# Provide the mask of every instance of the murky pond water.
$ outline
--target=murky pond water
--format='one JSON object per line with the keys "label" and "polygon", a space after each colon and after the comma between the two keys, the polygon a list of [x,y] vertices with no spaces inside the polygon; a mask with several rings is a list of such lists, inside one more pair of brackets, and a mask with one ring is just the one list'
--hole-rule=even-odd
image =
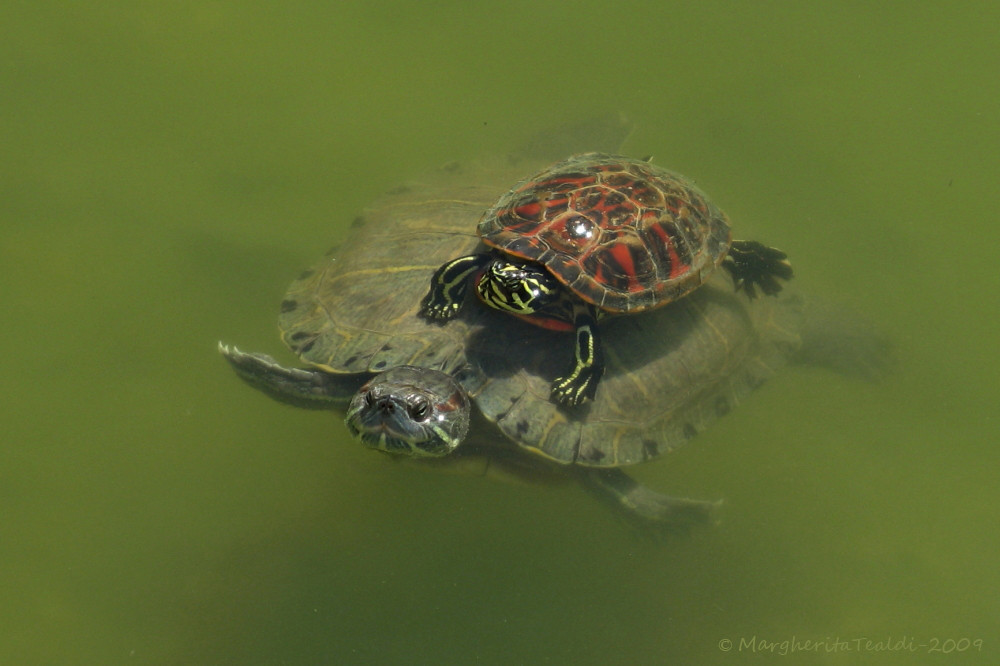
{"label": "murky pond water", "polygon": [[[9,36],[0,45],[0,283],[6,304],[0,379],[6,404],[0,462],[1,663],[313,664],[318,663],[732,663],[752,652],[813,663],[924,663],[934,651],[989,664],[997,652],[997,418],[997,193],[1000,100],[991,66],[998,58],[994,5],[807,8],[797,2],[735,8],[725,2],[670,9],[659,3],[518,4],[488,9],[403,3],[281,8],[263,3],[85,4],[38,2],[0,9]],[[335,415],[280,406],[240,384],[214,350],[220,337],[291,360],[278,339],[274,318],[287,282],[346,234],[359,210],[386,190],[445,162],[507,151],[544,126],[605,110],[623,110],[637,125],[624,150],[689,175],[727,211],[738,229],[789,251],[804,291],[849,305],[894,340],[897,369],[876,383],[790,366],[682,451],[635,471],[644,482],[672,493],[725,500],[718,523],[666,543],[644,539],[578,488],[507,485],[398,466],[356,445]]]}

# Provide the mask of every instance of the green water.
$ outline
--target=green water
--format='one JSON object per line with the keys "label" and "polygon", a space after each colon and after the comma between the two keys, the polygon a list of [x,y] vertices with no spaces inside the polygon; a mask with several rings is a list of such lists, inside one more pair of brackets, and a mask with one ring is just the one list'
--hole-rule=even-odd
{"label": "green water", "polygon": [[[997,507],[998,293],[1000,105],[996,3],[839,3],[819,10],[804,3],[511,3],[484,8],[424,3],[47,2],[5,2],[0,13],[0,287],[5,315],[0,347],[3,412],[0,454],[0,664],[469,664],[997,663],[1000,653]],[[684,450],[637,473],[658,489],[726,501],[718,524],[666,544],[646,542],[576,487],[520,487],[420,472],[359,449],[335,417],[276,405],[237,381],[214,351],[218,338],[278,354],[275,315],[285,285],[346,231],[357,211],[381,192],[432,166],[510,148],[541,127],[606,108],[624,110],[637,124],[625,150],[693,176],[743,229],[790,252],[804,290],[849,302],[895,341],[899,369],[874,385],[813,369],[789,368]],[[791,640],[824,642],[812,651],[779,656]]]}

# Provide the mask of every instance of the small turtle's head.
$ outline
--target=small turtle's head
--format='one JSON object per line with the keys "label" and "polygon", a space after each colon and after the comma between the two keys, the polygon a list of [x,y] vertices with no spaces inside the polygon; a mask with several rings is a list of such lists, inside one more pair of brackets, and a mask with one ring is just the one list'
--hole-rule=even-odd
{"label": "small turtle's head", "polygon": [[450,376],[440,371],[410,366],[399,366],[375,376],[360,389],[352,400],[347,411],[346,423],[351,432],[366,446],[389,453],[421,457],[440,457],[451,453],[463,440],[468,430],[470,415],[470,400],[462,387]]}
{"label": "small turtle's head", "polygon": [[560,299],[561,286],[547,270],[535,264],[497,257],[491,261],[480,277],[476,285],[478,295],[482,301],[491,307],[518,315],[527,316],[544,309]]}

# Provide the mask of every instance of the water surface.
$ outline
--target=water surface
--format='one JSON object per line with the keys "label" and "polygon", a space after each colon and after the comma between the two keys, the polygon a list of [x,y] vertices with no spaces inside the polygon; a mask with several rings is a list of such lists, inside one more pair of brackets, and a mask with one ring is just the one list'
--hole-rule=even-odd
{"label": "water surface", "polygon": [[[226,3],[9,3],[0,13],[8,35],[0,44],[0,278],[6,314],[0,350],[5,413],[0,461],[1,663],[315,664],[320,663],[734,663],[753,651],[800,650],[795,663],[878,663],[925,663],[935,648],[988,664],[997,657],[997,373],[998,121],[996,7],[991,3],[810,7],[797,3],[668,7],[656,2],[517,3],[500,8],[394,3],[277,5]],[[644,481],[673,493],[726,500],[718,524],[665,544],[642,539],[579,489],[511,486],[420,472],[360,449],[334,416],[276,405],[237,382],[214,351],[219,338],[280,355],[274,317],[286,283],[347,232],[358,211],[378,194],[440,163],[508,150],[542,127],[607,108],[626,111],[638,126],[624,149],[690,175],[729,213],[738,229],[789,251],[803,290],[847,304],[876,323],[897,345],[897,371],[877,384],[801,367],[784,371],[684,451],[637,471]]]}

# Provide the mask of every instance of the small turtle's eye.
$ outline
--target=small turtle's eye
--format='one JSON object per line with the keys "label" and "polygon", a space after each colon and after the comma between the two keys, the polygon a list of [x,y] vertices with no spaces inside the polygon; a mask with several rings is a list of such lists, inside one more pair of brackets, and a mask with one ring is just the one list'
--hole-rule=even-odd
{"label": "small turtle's eye", "polygon": [[422,421],[426,419],[430,413],[431,409],[429,402],[426,399],[420,398],[412,402],[408,407],[408,412],[411,418],[417,421]]}
{"label": "small turtle's eye", "polygon": [[369,407],[375,407],[375,398],[374,391],[367,391],[364,398],[365,404]]}

